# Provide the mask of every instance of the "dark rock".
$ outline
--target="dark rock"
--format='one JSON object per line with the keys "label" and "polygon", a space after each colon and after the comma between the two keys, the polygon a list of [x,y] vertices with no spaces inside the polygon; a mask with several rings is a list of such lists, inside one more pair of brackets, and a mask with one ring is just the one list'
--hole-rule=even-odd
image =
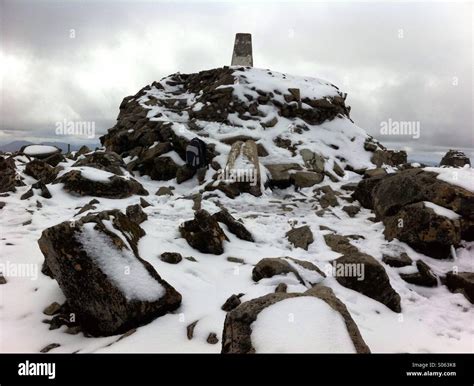
{"label": "dark rock", "polygon": [[466,154],[460,151],[454,150],[449,150],[443,157],[440,163],[440,166],[462,167],[465,165],[471,165],[470,159],[466,156]]}
{"label": "dark rock", "polygon": [[155,180],[168,180],[172,179],[176,177],[179,166],[174,162],[172,158],[164,156],[154,159],[154,165],[153,169],[149,173],[151,178]]}
{"label": "dark rock", "polygon": [[[94,336],[119,334],[146,323],[161,315],[176,309],[181,304],[181,296],[177,291],[161,278],[149,263],[140,258],[137,245],[144,232],[142,228],[118,210],[112,210],[84,216],[76,222],[67,221],[44,230],[38,243],[44,256],[47,266],[63,292],[72,311],[76,316],[78,322],[86,332]],[[126,283],[135,280],[143,280],[146,276],[150,282],[145,292],[140,290],[127,288]],[[113,274],[107,274],[107,267],[111,264],[123,264],[123,268],[117,267]],[[111,261],[105,266],[100,257],[105,255]],[[142,269],[143,275],[139,273],[139,279],[132,276]],[[118,273],[123,269],[124,275],[132,275],[122,278]],[[104,225],[104,221],[109,221],[113,228],[113,232],[108,225]]]}
{"label": "dark rock", "polygon": [[3,209],[5,207],[6,203],[2,201],[0,201],[0,209]]}
{"label": "dark rock", "polygon": [[395,256],[384,254],[383,253],[382,261],[388,265],[392,267],[396,267],[397,268],[406,266],[411,265],[413,261],[412,260],[407,254],[403,252],[399,255]]}
{"label": "dark rock", "polygon": [[54,302],[51,304],[43,310],[43,313],[46,315],[51,316],[56,314],[60,311],[61,307],[60,303]]}
{"label": "dark rock", "polygon": [[194,329],[198,322],[198,320],[195,321],[187,326],[187,336],[188,340],[191,340],[193,337],[194,333]]}
{"label": "dark rock", "polygon": [[313,186],[323,181],[324,175],[319,173],[303,171],[298,171],[293,174],[290,177],[291,182],[298,188],[304,188]]}
{"label": "dark rock", "polygon": [[374,191],[382,181],[383,177],[379,176],[380,177],[375,177],[361,180],[358,184],[352,196],[354,198],[360,202],[363,207],[370,209],[374,209],[373,199],[374,195]]}
{"label": "dark rock", "polygon": [[353,252],[351,251],[334,261],[343,268],[343,272],[353,272],[357,265],[362,266],[364,271],[363,278],[353,275],[336,275],[336,279],[338,283],[357,292],[361,293],[385,305],[394,312],[401,313],[400,296],[391,286],[389,278],[384,268],[376,259],[369,255],[359,252]]}
{"label": "dark rock", "polygon": [[351,218],[355,216],[360,210],[360,207],[355,205],[350,205],[342,207],[342,210],[346,212]]}
{"label": "dark rock", "polygon": [[210,333],[207,338],[207,343],[212,344],[217,344],[219,342],[219,338],[218,340],[216,333]]}
{"label": "dark rock", "polygon": [[291,243],[297,248],[301,248],[307,250],[309,245],[314,242],[313,234],[312,233],[310,227],[306,225],[298,228],[294,228],[287,232],[286,235],[290,243]]}
{"label": "dark rock", "polygon": [[231,262],[236,263],[244,264],[245,263],[244,259],[239,258],[235,257],[229,257],[231,256],[227,257],[227,261]]}
{"label": "dark rock", "polygon": [[364,173],[364,178],[383,177],[387,175],[387,171],[383,168],[377,168],[373,169],[366,169]]}
{"label": "dark rock", "polygon": [[58,166],[59,163],[64,162],[65,162],[66,158],[62,154],[58,153],[55,153],[44,159],[42,160],[51,166],[54,167]]}
{"label": "dark rock", "polygon": [[131,205],[126,208],[126,214],[130,219],[138,224],[140,224],[148,219],[148,218],[147,214],[143,211],[141,206],[138,204],[134,204],[136,205]]}
{"label": "dark rock", "polygon": [[357,253],[358,249],[350,243],[350,239],[345,236],[334,234],[327,234],[323,236],[327,245],[334,251],[342,254]]}
{"label": "dark rock", "polygon": [[[344,304],[336,297],[330,288],[322,286],[317,286],[303,293],[273,293],[243,303],[233,310],[228,313],[225,320],[222,342],[222,353],[236,353],[240,354],[249,353],[255,353],[255,349],[252,345],[251,336],[252,332],[251,325],[255,321],[262,310],[280,301],[305,296],[313,296],[324,301],[335,310],[340,313],[344,320],[348,332],[357,353],[368,353],[370,352],[361,335],[358,328]],[[297,351],[298,348],[288,347],[288,351]]]}
{"label": "dark rock", "polygon": [[270,173],[269,182],[270,187],[275,187],[283,189],[289,187],[291,184],[291,173],[302,169],[300,165],[295,163],[291,163],[287,164],[265,164],[265,166]]}
{"label": "dark rock", "polygon": [[239,296],[234,294],[228,298],[222,306],[221,309],[224,311],[228,312],[232,310],[242,303]]}
{"label": "dark rock", "polygon": [[196,170],[186,164],[181,166],[177,169],[176,175],[177,183],[180,184],[190,179],[196,174]]}
{"label": "dark rock", "polygon": [[148,195],[148,193],[139,182],[131,178],[127,179],[115,175],[109,178],[108,182],[96,181],[90,180],[84,177],[79,170],[74,170],[65,174],[56,180],[55,183],[63,183],[66,191],[78,194],[82,196],[88,195],[93,196],[119,199],[120,198],[126,198],[136,194],[139,195]]}
{"label": "dark rock", "polygon": [[438,215],[431,208],[427,208],[422,202],[414,204],[406,205],[393,216],[386,217],[382,220],[385,226],[384,235],[388,241],[395,239],[405,242],[418,252],[425,254],[431,257],[442,259],[450,257],[452,246],[457,247],[460,243],[460,226],[458,220],[452,220],[446,217]]}
{"label": "dark rock", "polygon": [[401,164],[405,164],[407,161],[407,154],[405,151],[383,150],[376,150],[373,154],[371,158],[371,162],[375,164],[379,169],[383,164],[391,166],[396,166]]}
{"label": "dark rock", "polygon": [[92,152],[92,150],[88,147],[85,145],[84,145],[75,153],[74,158],[76,160],[81,156]]}
{"label": "dark rock", "polygon": [[421,286],[430,287],[434,287],[438,284],[436,276],[433,273],[428,265],[421,260],[417,260],[416,264],[418,271],[417,273],[409,274],[400,274],[400,277],[407,282],[413,284]]}
{"label": "dark rock", "polygon": [[151,206],[151,204],[143,198],[141,196],[140,201],[140,205],[143,207],[141,208],[145,208]]}
{"label": "dark rock", "polygon": [[300,153],[303,159],[305,167],[309,170],[320,174],[324,173],[325,165],[325,160],[323,156],[319,155],[308,149],[301,149]]}
{"label": "dark rock", "polygon": [[0,193],[11,192],[15,192],[17,186],[21,186],[24,185],[19,178],[16,172],[15,160],[11,157],[7,158],[0,156]]}
{"label": "dark rock", "polygon": [[457,273],[453,272],[450,272],[446,274],[445,283],[448,288],[451,292],[458,293],[462,293],[470,302],[474,304],[474,273],[470,272],[461,272]]}
{"label": "dark rock", "polygon": [[42,353],[46,353],[52,350],[61,346],[61,345],[57,343],[53,343],[46,346],[39,351]]}
{"label": "dark rock", "polygon": [[172,196],[173,194],[172,190],[168,187],[163,186],[158,189],[158,190],[155,194],[158,196],[162,196],[167,195]]}
{"label": "dark rock", "polygon": [[341,189],[348,191],[355,191],[357,189],[358,183],[348,183],[341,186]]}
{"label": "dark rock", "polygon": [[95,204],[97,204],[100,202],[96,199],[93,199],[88,203],[83,206],[76,214],[76,216],[80,214],[84,213],[90,210],[95,210],[96,208]]}
{"label": "dark rock", "polygon": [[4,277],[2,273],[0,273],[0,285],[6,284],[7,282],[6,278]]}
{"label": "dark rock", "polygon": [[247,230],[243,224],[235,219],[226,209],[222,209],[222,210],[212,215],[217,221],[222,223],[226,225],[230,232],[237,236],[240,239],[252,242],[254,242],[254,239],[251,233]]}
{"label": "dark rock", "polygon": [[59,172],[59,169],[53,167],[44,161],[37,159],[35,159],[26,164],[24,171],[24,173],[46,184],[51,183],[56,177]]}
{"label": "dark rock", "polygon": [[165,252],[160,255],[160,260],[170,264],[175,264],[179,263],[182,259],[182,255],[178,253],[174,252]]}
{"label": "dark rock", "polygon": [[186,221],[180,225],[179,229],[182,237],[186,239],[189,245],[203,253],[210,253],[219,255],[224,252],[223,241],[228,240],[225,234],[215,218],[206,211],[202,209],[195,212],[195,216],[193,220]]}
{"label": "dark rock", "polygon": [[284,283],[279,283],[275,289],[275,293],[286,293],[287,291],[287,285]]}
{"label": "dark rock", "polygon": [[91,167],[109,172],[119,176],[123,176],[124,175],[123,171],[126,167],[123,161],[121,156],[114,152],[110,152],[96,151],[85,156],[77,161],[72,165],[75,167],[86,166]]}

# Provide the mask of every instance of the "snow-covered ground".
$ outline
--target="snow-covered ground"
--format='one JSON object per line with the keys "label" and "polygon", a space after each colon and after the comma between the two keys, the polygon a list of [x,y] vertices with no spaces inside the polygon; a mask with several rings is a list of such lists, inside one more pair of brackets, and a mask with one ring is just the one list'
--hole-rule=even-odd
{"label": "snow-covered ground", "polygon": [[[182,294],[183,300],[179,309],[137,329],[135,333],[118,341],[120,336],[93,338],[65,333],[66,327],[51,331],[42,320],[46,318],[42,310],[54,301],[62,303],[65,299],[56,282],[40,272],[43,257],[37,243],[43,229],[74,217],[80,207],[90,201],[92,197],[75,197],[63,191],[62,184],[47,185],[54,197],[50,200],[36,196],[27,200],[18,199],[30,186],[18,187],[18,192],[2,199],[6,204],[0,215],[0,262],[3,266],[7,284],[0,286],[0,350],[4,352],[37,352],[50,343],[61,344],[51,352],[220,352],[221,344],[211,345],[205,341],[210,332],[215,332],[220,339],[226,314],[220,307],[230,295],[243,293],[242,302],[272,292],[280,282],[288,283],[288,292],[302,292],[307,289],[291,274],[253,282],[251,273],[254,265],[264,257],[288,256],[310,261],[327,273],[330,261],[340,256],[325,244],[320,225],[326,225],[341,234],[360,234],[363,238],[353,242],[360,250],[381,260],[382,254],[396,248],[406,251],[414,260],[421,259],[428,263],[437,274],[445,273],[457,266],[459,271],[473,271],[474,243],[466,243],[456,251],[457,261],[436,260],[417,253],[405,244],[395,241],[388,243],[382,235],[383,225],[367,220],[374,214],[363,208],[355,218],[350,218],[341,208],[346,202],[339,197],[340,205],[321,218],[315,214],[316,201],[312,199],[312,187],[296,192],[292,189],[267,191],[259,198],[244,194],[232,200],[222,195],[203,200],[202,207],[212,213],[218,210],[217,200],[237,218],[241,218],[254,236],[255,243],[240,240],[222,226],[231,241],[225,243],[225,253],[219,256],[201,253],[191,248],[179,234],[178,224],[193,217],[193,201],[184,197],[198,191],[196,178],[179,185],[169,182],[152,181],[147,177],[136,177],[152,195],[145,197],[152,205],[144,209],[149,219],[141,225],[147,233],[139,242],[139,251],[142,257],[153,265],[159,274]],[[414,272],[416,267],[393,268],[384,264],[392,286],[401,296],[402,314],[395,313],[380,303],[340,285],[330,276],[323,280],[347,306],[371,352],[474,352],[474,309],[463,295],[450,293],[445,286],[426,288],[408,284],[399,277],[400,272]],[[306,250],[292,248],[284,234],[296,220],[298,225],[309,224],[316,240]],[[282,330],[282,323],[276,323],[273,330],[261,335],[257,344],[267,351],[280,347],[288,337],[277,333]],[[289,303],[268,308],[256,321],[257,330],[269,330],[269,318],[288,312]],[[99,198],[98,210],[120,208],[139,203],[139,196],[118,200]],[[197,262],[184,259],[177,265],[162,262],[158,256],[163,252],[180,252],[184,257],[193,256]],[[319,304],[313,304],[316,310],[337,327],[338,319]],[[159,187],[175,185],[174,196],[154,196]],[[11,265],[29,267],[29,277],[16,277]],[[348,179],[339,183],[328,183],[335,189],[344,183],[357,181],[360,177],[348,171]],[[193,340],[187,340],[186,326],[197,320]],[[341,334],[337,338],[342,351],[346,349],[347,338]],[[298,300],[294,305],[296,315],[301,314],[304,300]],[[226,257],[243,258],[244,264],[229,262]],[[319,323],[314,334],[325,334],[325,326]],[[22,174],[28,186],[36,181],[32,178]],[[463,173],[474,174],[474,169],[463,169]],[[17,161],[18,170],[22,172],[24,166]],[[38,210],[36,201],[41,202],[42,208]],[[73,164],[69,160],[66,169]]]}

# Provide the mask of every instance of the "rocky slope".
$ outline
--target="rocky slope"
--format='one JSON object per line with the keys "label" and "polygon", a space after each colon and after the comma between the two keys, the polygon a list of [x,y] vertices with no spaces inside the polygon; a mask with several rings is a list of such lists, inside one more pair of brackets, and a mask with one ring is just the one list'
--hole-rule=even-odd
{"label": "rocky slope", "polygon": [[[446,155],[439,169],[406,164],[406,153],[387,150],[352,122],[344,93],[328,82],[246,67],[227,67],[190,74],[173,74],[122,100],[116,125],[101,138],[103,148],[95,151],[85,148],[65,156],[53,149],[31,148],[0,157],[0,225],[2,229],[0,265],[2,292],[2,351],[123,352],[417,352],[455,351],[472,352],[474,216],[474,172],[467,157],[453,151]],[[194,136],[206,142],[208,167],[197,171],[185,164],[185,148]]]}

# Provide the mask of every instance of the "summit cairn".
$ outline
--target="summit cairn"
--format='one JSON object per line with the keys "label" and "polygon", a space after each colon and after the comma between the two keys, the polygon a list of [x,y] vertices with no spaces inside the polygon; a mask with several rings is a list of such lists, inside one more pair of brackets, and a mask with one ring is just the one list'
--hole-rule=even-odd
{"label": "summit cairn", "polygon": [[251,34],[247,33],[237,33],[235,39],[234,48],[232,57],[231,66],[248,66],[253,67],[252,42],[251,38]]}

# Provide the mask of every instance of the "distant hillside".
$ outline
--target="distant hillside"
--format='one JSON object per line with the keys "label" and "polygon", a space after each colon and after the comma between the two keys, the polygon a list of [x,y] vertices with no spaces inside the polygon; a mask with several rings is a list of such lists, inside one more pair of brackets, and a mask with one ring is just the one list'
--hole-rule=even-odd
{"label": "distant hillside", "polygon": [[[4,144],[0,144],[0,151],[7,152],[13,152],[17,151],[22,147],[26,145],[30,145],[34,142],[20,140],[18,141],[14,141]],[[46,141],[44,142],[40,142],[40,144],[52,146],[55,146],[61,149],[64,153],[68,151],[68,144],[63,142],[56,142]],[[94,150],[100,144],[97,142],[92,142],[90,143],[84,143],[78,144],[70,143],[71,151],[77,151],[81,146],[85,145]]]}

